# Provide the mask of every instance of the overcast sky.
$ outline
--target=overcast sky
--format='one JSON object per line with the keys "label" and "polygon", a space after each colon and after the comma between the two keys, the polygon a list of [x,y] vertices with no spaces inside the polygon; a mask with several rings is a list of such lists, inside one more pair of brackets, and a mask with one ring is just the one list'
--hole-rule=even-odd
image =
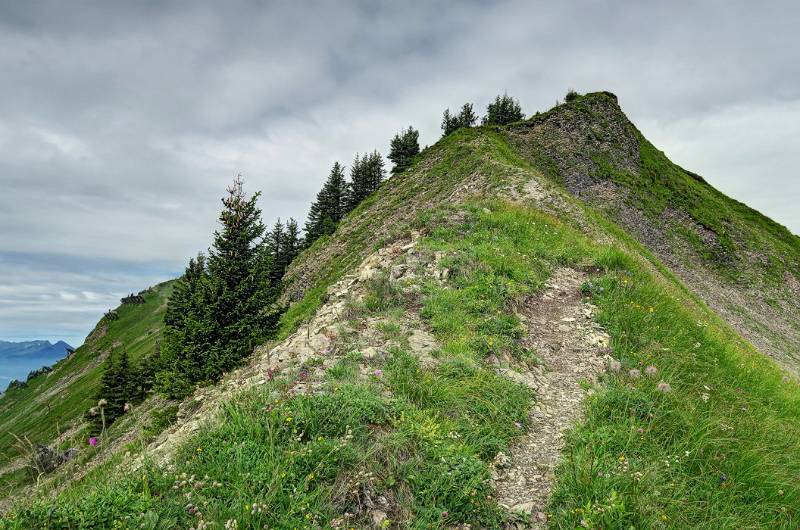
{"label": "overcast sky", "polygon": [[420,129],[422,144],[436,142],[442,109],[471,101],[481,110],[496,93],[506,91],[519,99],[527,113],[548,109],[569,89],[615,91],[625,111],[651,141],[678,163],[705,176],[713,185],[800,233],[800,184],[795,156],[800,152],[800,10],[795,2],[638,2],[309,2],[12,1],[0,0],[0,340],[63,339],[78,346],[105,309],[116,306],[121,296],[180,274],[188,257],[208,246],[225,186],[237,172],[244,174],[248,190],[262,190],[265,218],[305,217],[309,204],[335,159],[349,164],[355,152],[376,149],[386,153],[390,136],[409,123]]}

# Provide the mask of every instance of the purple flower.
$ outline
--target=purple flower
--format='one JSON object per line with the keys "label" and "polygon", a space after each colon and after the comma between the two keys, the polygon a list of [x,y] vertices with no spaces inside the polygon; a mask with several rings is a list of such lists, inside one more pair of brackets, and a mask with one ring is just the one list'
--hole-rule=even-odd
{"label": "purple flower", "polygon": [[383,372],[382,371],[381,369],[377,369],[374,371],[374,375],[379,378],[381,377]]}
{"label": "purple flower", "polygon": [[90,437],[88,441],[89,445],[95,447],[93,446],[97,446],[98,442],[98,439],[95,437]]}

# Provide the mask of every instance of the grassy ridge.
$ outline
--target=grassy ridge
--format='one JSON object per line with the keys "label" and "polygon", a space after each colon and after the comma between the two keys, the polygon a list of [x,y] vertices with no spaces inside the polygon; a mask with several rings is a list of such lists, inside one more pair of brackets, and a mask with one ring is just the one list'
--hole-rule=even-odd
{"label": "grassy ridge", "polygon": [[[73,426],[93,404],[102,370],[98,357],[118,343],[126,347],[131,359],[135,360],[152,351],[157,335],[156,330],[160,328],[166,302],[173,285],[169,282],[156,286],[144,294],[145,303],[140,305],[126,304],[117,308],[118,320],[100,322],[98,327],[107,326],[105,334],[97,340],[79,347],[73,355],[55,365],[53,372],[33,379],[25,388],[6,393],[0,400],[0,464],[5,464],[18,455],[15,446],[16,439],[12,434],[36,443],[48,443]],[[9,487],[27,482],[27,474],[23,469],[12,474],[0,477],[0,482]],[[75,443],[77,433],[63,443]]]}

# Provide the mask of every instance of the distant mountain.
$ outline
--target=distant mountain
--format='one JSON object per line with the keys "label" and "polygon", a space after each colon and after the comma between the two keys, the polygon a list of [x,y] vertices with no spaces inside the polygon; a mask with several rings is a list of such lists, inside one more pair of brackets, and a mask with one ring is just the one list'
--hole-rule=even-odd
{"label": "distant mountain", "polygon": [[54,344],[45,340],[33,340],[35,341],[15,342],[0,341],[0,388],[4,389],[12,379],[25,380],[29,372],[42,367],[50,365],[67,356],[68,350],[74,350],[70,345],[63,341],[59,341]]}

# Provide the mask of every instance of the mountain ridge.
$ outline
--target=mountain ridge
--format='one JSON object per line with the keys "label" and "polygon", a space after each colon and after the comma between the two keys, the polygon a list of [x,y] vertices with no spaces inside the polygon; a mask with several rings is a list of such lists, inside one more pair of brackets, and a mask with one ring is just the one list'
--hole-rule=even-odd
{"label": "mountain ridge", "polygon": [[[89,449],[58,473],[79,477],[72,484],[44,479],[37,498],[12,510],[7,528],[47,524],[106,526],[128,521],[153,527],[219,525],[246,527],[491,528],[671,528],[702,527],[793,528],[798,520],[800,461],[800,388],[797,381],[794,286],[800,264],[798,238],[668,161],[641,136],[609,92],[583,95],[521,123],[458,129],[421,153],[407,170],[388,180],[343,220],[334,233],[321,238],[295,260],[284,277],[286,303],[276,339],[258,347],[246,365],[173,407],[174,417],[155,434],[143,434],[146,413],[154,423],[163,404],[151,399],[112,427],[108,437],[126,442],[99,449],[97,463]],[[790,329],[787,333],[756,318],[762,304],[772,309],[769,318]]]}

